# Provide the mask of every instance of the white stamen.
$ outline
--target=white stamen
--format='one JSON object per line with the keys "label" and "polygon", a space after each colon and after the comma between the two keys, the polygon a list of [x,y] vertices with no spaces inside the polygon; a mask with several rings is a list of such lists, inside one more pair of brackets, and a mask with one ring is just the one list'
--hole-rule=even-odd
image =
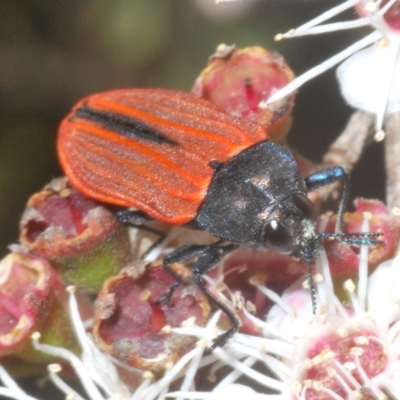
{"label": "white stamen", "polygon": [[330,397],[335,400],[347,400],[341,396],[340,396],[336,393],[330,389],[324,386],[320,390],[328,394],[329,394]]}
{"label": "white stamen", "polygon": [[76,393],[72,387],[71,387],[59,377],[55,371],[50,370],[49,373],[50,378],[54,385],[62,392],[66,395],[66,398],[72,398],[75,400],[84,400],[80,395]]}
{"label": "white stamen", "polygon": [[172,369],[167,372],[161,379],[150,386],[142,392],[142,398],[146,400],[147,399],[153,399],[161,392],[165,389],[169,387],[169,385],[184,367],[193,357],[199,350],[195,348],[185,355],[174,365]]}
{"label": "white stamen", "polygon": [[5,397],[17,400],[38,400],[38,399],[28,395],[24,393],[16,393],[16,392],[9,388],[4,387],[0,387],[0,395]]}
{"label": "white stamen", "polygon": [[0,387],[0,395],[18,400],[39,400],[25,393],[17,384],[4,367],[0,363],[0,379],[6,387]]}
{"label": "white stamen", "polygon": [[361,385],[354,377],[349,371],[349,369],[345,367],[345,365],[340,363],[340,362],[335,359],[333,359],[333,363],[335,367],[341,374],[341,376],[342,376],[347,379],[347,380],[353,387],[357,389],[357,390],[361,388]]}
{"label": "white stamen", "polygon": [[355,361],[357,366],[357,370],[361,377],[364,383],[373,393],[378,398],[383,395],[383,393],[378,387],[372,379],[370,379],[365,371],[362,367],[359,360],[359,356],[355,354]]}
{"label": "white stamen", "polygon": [[300,33],[321,23],[329,19],[330,19],[344,11],[356,5],[360,0],[348,0],[337,6],[330,9],[317,17],[306,23],[300,26],[294,30],[295,34]]}
{"label": "white stamen", "polygon": [[130,393],[127,387],[120,379],[117,370],[111,361],[111,357],[101,352],[93,342],[90,336],[86,333],[84,325],[80,316],[77,300],[75,295],[75,291],[73,287],[69,287],[67,290],[69,294],[69,312],[75,334],[81,347],[83,350],[82,359],[85,365],[85,368],[90,375],[92,380],[110,396],[114,393]]}
{"label": "white stamen", "polygon": [[[185,391],[189,391],[192,384],[193,384],[195,376],[197,372],[199,364],[205,350],[199,347],[195,350],[197,350],[189,364],[186,374],[181,386],[180,390],[184,392]],[[182,398],[178,398],[178,400],[185,400]]]}
{"label": "white stamen", "polygon": [[361,18],[354,20],[348,21],[338,22],[316,26],[304,31],[299,31],[298,28],[293,31],[289,31],[288,33],[280,34],[278,40],[285,38],[291,38],[303,36],[313,35],[332,32],[340,30],[344,30],[357,28],[369,25],[370,23],[369,19],[366,16],[365,18]]}
{"label": "white stamen", "polygon": [[[359,263],[358,274],[358,302],[360,310],[360,313],[364,313],[366,309],[366,304],[368,284],[368,246],[362,245],[360,251]],[[368,219],[365,218],[362,225],[361,232],[365,233],[369,231],[369,224]]]}
{"label": "white stamen", "polygon": [[[339,382],[344,390],[345,390],[348,395],[350,395],[352,392],[352,390],[345,380],[335,371],[335,373],[333,375]],[[349,398],[351,397],[349,396],[348,396]]]}
{"label": "white stamen", "polygon": [[[279,357],[290,358],[293,352],[293,345],[290,343],[281,342],[274,339],[270,339],[262,337],[256,337],[249,335],[238,333],[235,338],[236,340],[231,343],[230,342],[230,346],[235,346],[239,344],[244,344],[250,348],[254,348],[258,347],[262,345],[263,350]],[[249,353],[249,355],[256,355],[253,353]],[[257,349],[257,352],[260,353],[260,350]],[[237,349],[237,347],[234,348]]]}
{"label": "white stamen", "polygon": [[259,285],[256,285],[257,289],[262,292],[265,296],[277,304],[289,315],[294,313],[294,311],[289,305],[285,303],[279,295],[273,291],[263,286]]}
{"label": "white stamen", "polygon": [[138,400],[143,398],[142,394],[144,390],[148,388],[152,381],[151,377],[143,381],[136,390],[130,400]]}
{"label": "white stamen", "polygon": [[[238,370],[234,370],[224,378],[216,385],[212,391],[213,392],[218,392],[218,391],[223,389],[229,385],[234,383],[241,375],[242,377],[242,372]],[[258,359],[254,357],[247,357],[243,362],[244,365],[248,367],[252,367]]]}
{"label": "white stamen", "polygon": [[6,387],[16,392],[18,392],[22,395],[26,394],[17,384],[4,367],[0,364],[0,379]]}
{"label": "white stamen", "polygon": [[[242,352],[242,354],[251,356],[256,360],[262,361],[272,369],[274,370],[280,379],[285,380],[283,379],[288,377],[283,374],[281,375],[283,376],[279,376],[282,371],[280,371],[281,364],[279,362],[275,363],[274,362],[272,357],[264,354],[256,349],[254,348],[249,347],[241,345],[238,343],[234,343],[234,346],[230,347]],[[277,372],[274,368],[274,366],[275,364],[275,367],[279,367]],[[272,364],[270,363],[272,360]]]}
{"label": "white stamen", "polygon": [[104,400],[104,399],[97,387],[94,383],[80,359],[73,353],[66,349],[46,344],[39,343],[36,336],[32,335],[32,344],[35,349],[48,354],[65,359],[67,361],[68,361],[75,371],[81,382],[86,392],[92,400]]}
{"label": "white stamen", "polygon": [[381,8],[378,13],[381,17],[382,16],[399,0],[391,0]]}
{"label": "white stamen", "polygon": [[354,53],[371,44],[383,36],[381,32],[375,31],[370,34],[347,48],[341,52],[326,60],[320,64],[301,75],[296,78],[283,88],[278,91],[274,94],[266,101],[260,102],[259,107],[264,109],[269,104],[279,100],[290,94],[306,82],[311,79],[324,72],[335,65],[339,63]]}
{"label": "white stamen", "polygon": [[241,371],[243,374],[264,386],[281,392],[284,390],[284,383],[260,373],[248,367],[233,357],[221,348],[217,348],[213,351],[216,356],[227,364]]}

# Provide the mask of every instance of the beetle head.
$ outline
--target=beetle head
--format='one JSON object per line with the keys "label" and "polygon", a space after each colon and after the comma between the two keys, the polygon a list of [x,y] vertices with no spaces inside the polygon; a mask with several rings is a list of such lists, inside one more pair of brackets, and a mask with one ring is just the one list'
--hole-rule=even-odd
{"label": "beetle head", "polygon": [[322,247],[320,235],[316,228],[316,211],[314,205],[304,194],[297,193],[291,195],[280,201],[268,218],[264,233],[265,245],[270,248],[282,254],[290,254],[294,257],[303,259],[308,262],[313,260],[318,257]]}

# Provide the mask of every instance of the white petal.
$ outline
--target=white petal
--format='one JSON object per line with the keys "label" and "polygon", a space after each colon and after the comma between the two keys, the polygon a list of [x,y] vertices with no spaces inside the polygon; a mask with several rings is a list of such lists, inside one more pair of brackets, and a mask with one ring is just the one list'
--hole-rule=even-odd
{"label": "white petal", "polygon": [[368,298],[369,312],[377,323],[377,324],[383,331],[389,327],[393,321],[400,319],[400,309],[398,305],[400,300],[400,294],[398,289],[400,284],[400,255],[397,255],[395,259],[389,260],[381,264],[373,273],[369,278],[368,293]]}
{"label": "white petal", "polygon": [[290,315],[278,305],[274,305],[268,313],[266,321],[269,326],[272,326],[278,330],[290,333],[291,337],[303,337],[309,329],[309,320],[312,308],[309,290],[304,289],[303,284],[307,278],[303,276],[295,282],[287,289],[286,289],[282,295],[282,300],[289,305],[294,310],[295,314]]}
{"label": "white petal", "polygon": [[[350,105],[358,109],[375,114],[381,112],[382,104],[387,100],[386,113],[392,113],[400,110],[400,64],[397,56],[398,46],[398,41],[392,39],[386,46],[382,46],[375,44],[363,50],[359,51],[350,57],[340,65],[337,71],[337,75],[343,96]],[[388,83],[391,87],[388,98]]]}

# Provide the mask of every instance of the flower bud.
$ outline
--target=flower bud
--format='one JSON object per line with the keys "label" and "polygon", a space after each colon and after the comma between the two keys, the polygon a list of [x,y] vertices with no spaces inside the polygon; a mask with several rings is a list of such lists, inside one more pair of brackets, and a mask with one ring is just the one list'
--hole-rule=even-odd
{"label": "flower bud", "polygon": [[[206,297],[195,284],[181,284],[174,293],[170,301],[157,304],[158,300],[166,293],[174,282],[174,278],[165,272],[160,263],[155,263],[150,265],[133,265],[122,270],[120,274],[109,279],[104,285],[96,302],[93,333],[96,341],[103,350],[120,361],[134,368],[150,371],[154,374],[159,374],[168,369],[195,345],[196,338],[171,332],[171,328],[178,327],[183,323],[195,323],[200,326],[204,326],[210,315],[211,307]],[[191,275],[191,271],[179,264],[173,264],[173,270],[184,279],[188,279]]]}
{"label": "flower bud", "polygon": [[112,212],[93,200],[86,197],[68,184],[67,178],[56,178],[41,191],[30,198],[20,224],[20,241],[33,252],[49,260],[58,273],[67,283],[90,292],[95,292],[99,290],[105,280],[120,270],[129,260],[131,250],[127,227],[119,223]]}
{"label": "flower bud", "polygon": [[[355,200],[356,211],[351,213],[346,213],[344,217],[344,232],[348,233],[353,232],[361,232],[363,222],[366,217],[369,222],[369,231],[382,233],[382,236],[378,237],[378,244],[374,247],[369,248],[368,257],[368,267],[370,273],[382,262],[394,256],[397,250],[400,233],[398,222],[395,216],[390,214],[384,204],[377,200],[369,200],[360,198]],[[350,245],[338,240],[325,240],[324,246],[327,254],[333,279],[342,277],[346,279],[358,273],[359,265],[359,248]],[[326,231],[333,233],[337,217],[336,215],[329,218]]]}
{"label": "flower bud", "polygon": [[51,344],[60,344],[68,347],[73,351],[78,349],[71,327],[66,309],[65,286],[55,273],[48,262],[43,259],[28,253],[11,253],[0,262],[0,356],[11,354],[20,358],[33,362],[40,362],[49,361],[49,357],[32,349],[30,337],[33,332],[41,331],[44,342]]}
{"label": "flower bud", "polygon": [[262,125],[267,129],[268,135],[273,141],[282,142],[291,125],[291,113],[294,102],[294,94],[272,104],[259,106],[261,102],[266,101],[272,93],[283,87],[293,79],[294,74],[281,55],[269,51],[260,47],[251,47],[243,49],[237,49],[233,46],[229,46],[221,44],[217,49],[216,53],[210,57],[209,64],[201,73],[192,90],[195,94],[208,100],[217,105],[230,114],[250,119]]}

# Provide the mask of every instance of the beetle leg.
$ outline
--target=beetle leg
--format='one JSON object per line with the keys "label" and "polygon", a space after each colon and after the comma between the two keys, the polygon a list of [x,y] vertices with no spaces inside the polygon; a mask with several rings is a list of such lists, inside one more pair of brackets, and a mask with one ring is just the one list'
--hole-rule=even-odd
{"label": "beetle leg", "polygon": [[237,244],[230,244],[226,246],[210,246],[205,250],[203,254],[195,263],[193,267],[194,280],[199,288],[213,305],[224,312],[231,322],[233,326],[215,339],[214,342],[208,351],[213,351],[217,346],[222,346],[238,331],[240,324],[240,320],[234,312],[222,302],[212,295],[205,285],[202,276],[203,274],[212,269],[227,255],[239,247]]}
{"label": "beetle leg", "polygon": [[167,255],[164,259],[163,263],[163,267],[166,272],[170,275],[176,279],[176,281],[170,288],[167,293],[162,296],[156,303],[157,304],[165,301],[169,302],[173,294],[182,282],[182,278],[173,270],[170,265],[174,263],[183,263],[191,259],[199,256],[203,254],[206,249],[213,245],[183,245]]}
{"label": "beetle leg", "polygon": [[152,218],[147,215],[143,212],[139,210],[122,210],[115,213],[118,220],[122,223],[126,224],[139,225],[143,224],[145,222],[152,220]]}
{"label": "beetle leg", "polygon": [[214,297],[206,287],[203,281],[202,275],[213,268],[227,255],[239,247],[239,245],[231,244],[225,246],[221,246],[222,240],[215,243],[207,245],[185,245],[180,247],[168,255],[164,259],[163,266],[166,271],[177,280],[171,287],[168,292],[157,301],[158,304],[164,301],[169,301],[175,291],[180,285],[182,281],[181,277],[169,266],[176,262],[183,263],[195,257],[199,257],[195,263],[192,270],[195,283],[213,305],[220,309],[225,313],[232,323],[232,327],[217,338],[209,350],[210,352],[218,346],[223,346],[230,337],[239,329],[240,321],[234,312],[222,302]]}
{"label": "beetle leg", "polygon": [[148,248],[142,256],[142,260],[154,249],[161,244],[164,239],[166,238],[166,234],[162,231],[152,227],[147,226],[142,224],[148,221],[151,221],[152,219],[140,210],[123,210],[117,212],[116,215],[117,219],[122,223],[157,235],[159,236],[157,240]]}
{"label": "beetle leg", "polygon": [[350,190],[350,176],[340,167],[330,167],[316,172],[312,174],[305,179],[306,186],[308,191],[316,190],[329,185],[340,180],[344,182],[343,192],[338,211],[338,216],[336,221],[335,232],[334,234],[325,233],[321,233],[321,237],[335,238],[340,239],[345,242],[354,245],[364,245],[373,246],[380,242],[376,239],[383,234],[379,233],[371,232],[365,232],[343,233],[343,229],[344,221],[343,223],[344,214],[348,201]]}
{"label": "beetle leg", "polygon": [[312,174],[305,179],[306,186],[308,191],[313,191],[332,184],[338,181],[343,181],[344,183],[343,191],[339,206],[337,219],[335,229],[336,233],[343,233],[343,218],[344,214],[347,204],[349,196],[350,188],[350,176],[340,167],[331,167],[316,172]]}

